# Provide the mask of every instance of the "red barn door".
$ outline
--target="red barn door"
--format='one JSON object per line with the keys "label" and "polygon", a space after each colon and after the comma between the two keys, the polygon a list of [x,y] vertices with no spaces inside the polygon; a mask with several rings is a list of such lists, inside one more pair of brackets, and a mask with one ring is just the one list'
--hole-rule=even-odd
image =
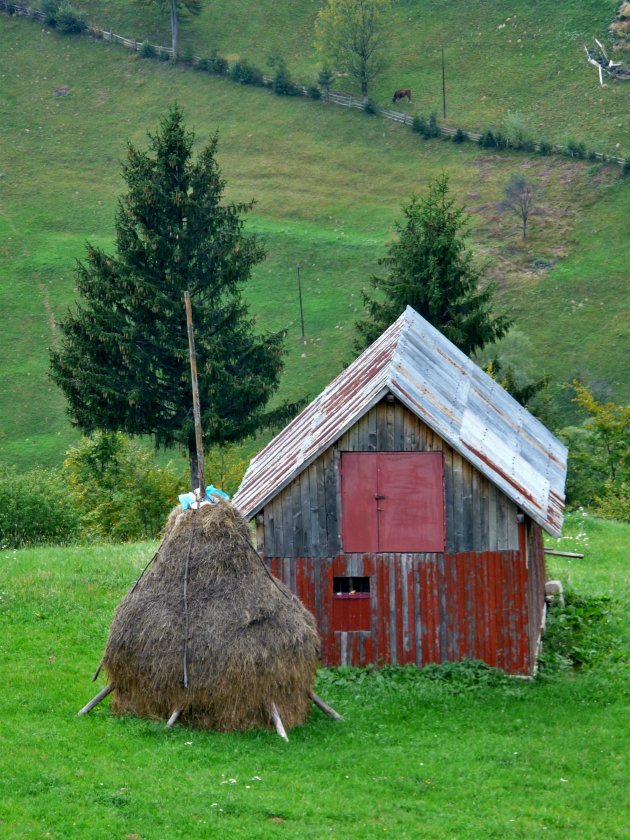
{"label": "red barn door", "polygon": [[442,453],[408,452],[351,453],[345,451],[341,456],[342,532],[344,552],[443,552],[445,545],[445,527]]}

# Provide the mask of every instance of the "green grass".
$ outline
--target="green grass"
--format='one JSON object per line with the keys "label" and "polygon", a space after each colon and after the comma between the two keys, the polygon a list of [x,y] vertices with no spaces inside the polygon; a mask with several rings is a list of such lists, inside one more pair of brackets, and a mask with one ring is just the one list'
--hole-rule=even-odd
{"label": "green grass", "polygon": [[[3,838],[211,838],[332,838],[358,840],[377,838],[490,838],[573,837],[619,840],[627,836],[628,680],[624,664],[607,658],[586,671],[553,675],[530,682],[496,678],[474,669],[433,673],[434,680],[407,668],[376,672],[342,669],[321,672],[317,690],[346,717],[336,725],[315,710],[306,725],[291,731],[288,745],[269,730],[230,735],[196,731],[128,717],[112,717],[107,699],[85,719],[75,713],[101,686],[89,681],[102,652],[115,605],[129,588],[153,550],[153,544],[62,549],[46,548],[0,552],[0,833]],[[585,547],[584,561],[553,558],[548,577],[560,577],[584,595],[613,595],[617,650],[627,653],[629,576],[626,562],[630,527],[578,515],[569,518],[567,548]]]}
{"label": "green grass", "polygon": [[[442,112],[441,67],[440,45],[444,44],[447,84],[447,123],[474,130],[500,125],[508,114],[517,115],[532,135],[564,144],[571,136],[586,143],[588,147],[614,153],[618,142],[624,154],[630,153],[630,83],[609,81],[607,88],[600,89],[596,69],[587,64],[582,44],[593,45],[594,36],[607,43],[607,29],[620,3],[616,0],[539,0],[525,5],[519,0],[467,0],[466,4],[446,0],[400,0],[392,6],[392,38],[389,67],[372,87],[374,100],[389,104],[393,90],[410,86],[415,97],[409,112]],[[322,3],[311,0],[277,3],[254,0],[211,0],[198,18],[183,18],[181,44],[204,56],[214,48],[230,58],[245,55],[267,72],[266,59],[274,51],[284,55],[295,77],[308,82],[316,78],[321,59],[313,47],[313,22]],[[89,11],[90,20],[129,37],[150,38],[155,42],[170,45],[169,15],[121,0],[77,0],[76,5]],[[341,78],[336,85],[340,90],[357,92],[350,79]]]}
{"label": "green grass", "polygon": [[[627,370],[627,271],[624,246],[630,191],[616,169],[560,160],[483,152],[474,145],[422,140],[405,127],[308,100],[290,101],[191,71],[142,60],[115,46],[50,33],[30,21],[1,17],[4,49],[0,52],[2,164],[0,168],[0,306],[4,315],[0,346],[0,461],[24,466],[58,463],[77,435],[65,418],[63,397],[47,378],[47,348],[57,340],[54,324],[74,301],[73,266],[84,255],[86,239],[111,249],[116,202],[124,187],[119,170],[127,140],[144,147],[147,135],[171,101],[180,101],[201,145],[218,128],[220,135],[219,161],[228,183],[228,198],[258,201],[248,225],[265,239],[269,254],[245,292],[261,331],[288,327],[288,356],[281,397],[316,395],[352,356],[353,321],[359,314],[360,290],[377,267],[403,202],[443,171],[449,173],[453,194],[471,213],[471,243],[486,266],[486,274],[500,283],[500,303],[515,310],[518,329],[528,342],[525,364],[552,374],[557,386],[579,374],[618,401],[630,394]],[[526,244],[519,239],[518,219],[499,212],[502,186],[516,170],[534,179],[542,191]],[[302,265],[307,344],[300,339],[295,265]],[[54,97],[53,91],[64,84],[72,89],[68,97]],[[540,260],[553,268],[539,270]]]}

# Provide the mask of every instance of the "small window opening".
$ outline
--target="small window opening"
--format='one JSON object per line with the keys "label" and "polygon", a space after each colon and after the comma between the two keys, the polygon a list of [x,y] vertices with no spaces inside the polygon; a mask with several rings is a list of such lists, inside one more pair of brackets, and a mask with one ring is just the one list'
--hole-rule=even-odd
{"label": "small window opening", "polygon": [[367,576],[363,577],[354,576],[350,577],[335,577],[333,591],[335,596],[363,594],[369,594],[370,590],[370,578]]}

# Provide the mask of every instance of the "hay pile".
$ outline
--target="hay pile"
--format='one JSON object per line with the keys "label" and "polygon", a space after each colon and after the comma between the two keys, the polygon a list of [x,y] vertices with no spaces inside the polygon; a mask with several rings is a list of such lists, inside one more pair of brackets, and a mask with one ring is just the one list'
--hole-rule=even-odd
{"label": "hay pile", "polygon": [[168,719],[175,710],[181,708],[180,720],[198,727],[226,731],[270,726],[270,707],[274,702],[287,729],[306,720],[319,656],[319,639],[313,617],[285,585],[268,574],[253,548],[247,523],[229,502],[221,503],[183,512],[179,506],[170,514],[162,544],[151,567],[121,603],[115,615],[102,663],[114,688],[113,712]]}

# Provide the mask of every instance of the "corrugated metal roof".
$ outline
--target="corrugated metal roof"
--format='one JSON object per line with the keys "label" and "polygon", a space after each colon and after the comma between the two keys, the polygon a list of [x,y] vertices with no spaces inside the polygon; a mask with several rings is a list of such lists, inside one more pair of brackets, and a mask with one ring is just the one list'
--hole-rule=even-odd
{"label": "corrugated metal roof", "polygon": [[250,519],[387,393],[391,392],[549,533],[557,537],[562,529],[567,449],[548,429],[420,315],[409,306],[391,327],[344,371],[252,460],[233,502]]}

